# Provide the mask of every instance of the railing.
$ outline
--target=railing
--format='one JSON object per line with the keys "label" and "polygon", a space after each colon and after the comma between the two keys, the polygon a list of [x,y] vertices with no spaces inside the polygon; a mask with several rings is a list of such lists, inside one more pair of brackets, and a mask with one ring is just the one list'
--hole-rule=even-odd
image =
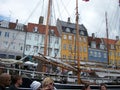
{"label": "railing", "polygon": [[[71,83],[76,83],[77,81],[77,76],[66,74],[68,75],[65,75],[57,73],[51,73],[41,72],[26,70],[13,68],[1,67],[0,68],[0,69],[7,73],[11,74],[16,73],[23,76],[24,77],[30,78],[33,79],[38,79],[42,80],[44,77],[48,76],[52,77],[54,81],[62,82],[62,81],[66,80],[66,82]],[[106,78],[100,77],[102,78],[97,77],[83,76],[81,76],[81,80],[92,82],[101,83],[113,82],[112,81],[110,78]]]}

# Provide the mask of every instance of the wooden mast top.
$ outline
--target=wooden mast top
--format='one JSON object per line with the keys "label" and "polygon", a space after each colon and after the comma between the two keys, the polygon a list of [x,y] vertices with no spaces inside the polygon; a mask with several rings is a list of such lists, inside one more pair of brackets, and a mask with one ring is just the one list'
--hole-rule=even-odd
{"label": "wooden mast top", "polygon": [[107,12],[105,12],[106,25],[106,30],[107,40],[106,44],[107,48],[107,54],[108,64],[109,66],[109,49],[108,44],[109,46],[109,41],[108,28],[108,23],[107,16]]}
{"label": "wooden mast top", "polygon": [[76,53],[77,59],[77,65],[78,63],[77,67],[78,65],[78,70],[77,74],[78,78],[78,84],[81,84],[80,75],[80,71],[81,73],[80,68],[80,62],[79,49],[79,26],[78,21],[79,17],[78,10],[78,0],[76,0],[76,51],[77,55]]}
{"label": "wooden mast top", "polygon": [[45,45],[44,50],[44,56],[48,55],[47,54],[47,51],[48,39],[49,27],[50,15],[51,6],[52,0],[49,0],[48,3],[48,11],[46,24],[46,30],[45,34],[44,47]]}

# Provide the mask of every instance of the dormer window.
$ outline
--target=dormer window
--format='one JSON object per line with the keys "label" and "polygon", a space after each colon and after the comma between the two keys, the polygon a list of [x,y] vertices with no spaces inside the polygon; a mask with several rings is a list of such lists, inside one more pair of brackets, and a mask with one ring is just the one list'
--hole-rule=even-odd
{"label": "dormer window", "polygon": [[55,34],[54,30],[52,29],[51,28],[50,33],[53,37]]}
{"label": "dormer window", "polygon": [[82,31],[80,31],[80,35],[84,35],[84,32]]}
{"label": "dormer window", "polygon": [[0,26],[5,28],[9,28],[9,22],[7,21],[1,21],[0,24]]}
{"label": "dormer window", "polygon": [[33,30],[33,32],[38,32],[38,27],[36,25]]}
{"label": "dormer window", "polygon": [[104,49],[104,44],[100,44],[100,49]]}
{"label": "dormer window", "polygon": [[18,23],[15,28],[15,29],[20,30],[24,30],[23,26],[25,26],[23,24],[19,23]]}
{"label": "dormer window", "polygon": [[111,49],[115,49],[114,45],[111,45]]}
{"label": "dormer window", "polygon": [[76,34],[76,30],[73,30],[72,33]]}
{"label": "dormer window", "polygon": [[96,48],[96,43],[97,42],[93,41],[91,43],[91,48]]}
{"label": "dormer window", "polygon": [[70,32],[70,28],[66,28],[66,32]]}

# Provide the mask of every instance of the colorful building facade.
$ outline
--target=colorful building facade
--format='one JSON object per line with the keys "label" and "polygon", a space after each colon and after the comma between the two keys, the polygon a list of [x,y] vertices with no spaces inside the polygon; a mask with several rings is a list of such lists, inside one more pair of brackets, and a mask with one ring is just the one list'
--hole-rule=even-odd
{"label": "colorful building facade", "polygon": [[[68,22],[70,21],[66,22],[58,20],[57,20],[57,24],[58,30],[61,36],[61,58],[67,62],[73,63],[76,62],[76,58],[77,60],[76,55],[76,25],[73,23]],[[88,41],[87,43],[88,39],[87,41],[88,34],[86,29],[83,24],[81,25],[79,25],[79,48],[80,54],[79,52],[80,60],[85,61],[89,60],[88,59],[88,51],[87,53],[88,49]]]}

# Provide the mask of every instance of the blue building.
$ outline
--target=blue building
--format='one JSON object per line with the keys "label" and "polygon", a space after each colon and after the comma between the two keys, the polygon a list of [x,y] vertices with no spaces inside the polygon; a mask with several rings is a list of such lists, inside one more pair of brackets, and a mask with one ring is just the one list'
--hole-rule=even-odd
{"label": "blue building", "polygon": [[108,61],[107,56],[107,51],[105,47],[105,45],[102,38],[96,38],[94,34],[94,32],[91,37],[89,35],[88,40],[88,60],[90,61],[99,62],[103,63],[101,62],[107,63],[107,59]]}

